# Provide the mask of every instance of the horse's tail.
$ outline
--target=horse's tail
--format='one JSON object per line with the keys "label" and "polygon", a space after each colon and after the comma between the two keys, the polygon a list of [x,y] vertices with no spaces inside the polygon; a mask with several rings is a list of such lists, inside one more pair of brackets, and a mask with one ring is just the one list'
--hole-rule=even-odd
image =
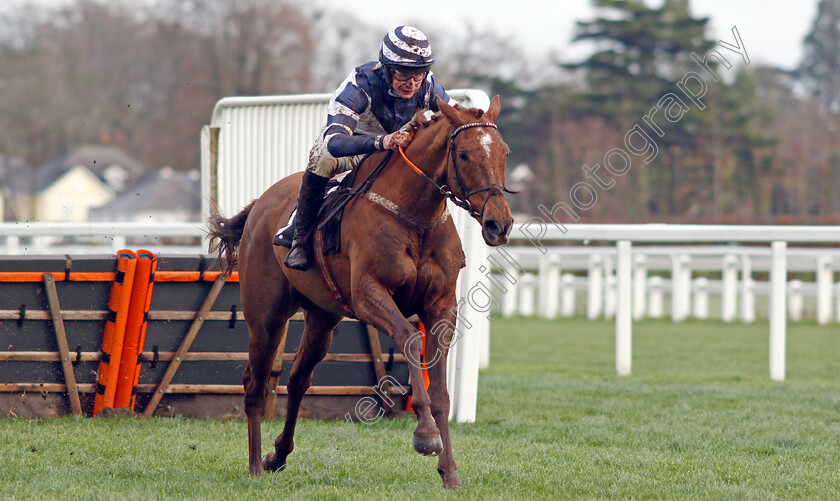
{"label": "horse's tail", "polygon": [[210,217],[208,221],[209,237],[216,239],[215,249],[218,253],[218,260],[221,265],[224,261],[224,273],[227,275],[231,274],[238,262],[238,251],[246,220],[256,201],[255,199],[236,215],[230,218],[225,218],[217,213]]}

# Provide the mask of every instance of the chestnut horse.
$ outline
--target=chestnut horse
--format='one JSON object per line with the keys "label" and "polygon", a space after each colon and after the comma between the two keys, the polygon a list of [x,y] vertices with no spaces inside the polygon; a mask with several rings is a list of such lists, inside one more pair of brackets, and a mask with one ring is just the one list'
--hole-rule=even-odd
{"label": "chestnut horse", "polygon": [[[481,222],[484,241],[493,247],[507,242],[513,219],[504,195],[505,163],[509,151],[494,123],[500,109],[498,96],[494,97],[487,111],[450,106],[438,98],[441,113],[429,121],[419,112],[414,116],[419,128],[404,154],[420,169],[415,172],[401,155],[393,155],[369,185],[368,197],[353,197],[346,205],[341,223],[340,253],[323,256],[339,291],[356,318],[390,335],[410,360],[420,360],[420,346],[411,339],[417,330],[405,319],[415,314],[427,326],[443,327],[429,329],[425,360],[437,355],[440,361],[427,369],[430,381],[428,392],[421,383],[412,386],[412,406],[418,421],[413,437],[413,448],[422,455],[439,455],[438,471],[446,488],[460,487],[450,441],[448,422],[450,403],[447,387],[446,356],[456,321],[456,283],[463,257],[461,242],[447,210],[447,196]],[[249,441],[249,471],[259,475],[265,470],[282,471],[294,446],[293,437],[300,401],[310,385],[313,370],[328,352],[334,328],[346,313],[327,287],[317,265],[302,273],[282,265],[289,249],[271,244],[277,231],[287,223],[295,206],[301,175],[296,173],[277,183],[230,220],[217,215],[210,219],[210,235],[219,239],[219,257],[226,260],[228,273],[238,264],[243,312],[250,332],[249,361],[243,377]],[[289,318],[300,308],[304,309],[305,327],[288,382],[287,413],[282,433],[275,441],[275,451],[261,458],[261,426],[273,358]],[[378,151],[359,166],[353,185],[359,184],[386,154]],[[423,381],[421,368],[408,363],[411,381]]]}

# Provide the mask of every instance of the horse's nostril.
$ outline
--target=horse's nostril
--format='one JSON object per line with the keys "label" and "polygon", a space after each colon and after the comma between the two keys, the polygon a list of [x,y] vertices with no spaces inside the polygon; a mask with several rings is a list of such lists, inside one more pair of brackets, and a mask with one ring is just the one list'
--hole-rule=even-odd
{"label": "horse's nostril", "polygon": [[501,235],[502,231],[502,227],[498,220],[487,220],[484,224],[484,228],[487,234],[495,236]]}

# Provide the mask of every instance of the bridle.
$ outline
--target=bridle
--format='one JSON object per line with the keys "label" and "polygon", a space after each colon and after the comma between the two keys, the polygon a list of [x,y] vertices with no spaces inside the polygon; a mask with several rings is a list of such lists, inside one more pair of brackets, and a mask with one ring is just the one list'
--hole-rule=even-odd
{"label": "bridle", "polygon": [[[499,130],[496,124],[489,122],[476,122],[462,125],[454,129],[450,136],[450,142],[447,155],[451,158],[451,164],[454,174],[459,194],[455,194],[447,183],[439,185],[414,164],[405,154],[401,146],[399,150],[403,158],[411,168],[431,184],[444,196],[468,212],[470,216],[481,222],[486,205],[492,197],[501,196],[505,193],[515,194],[519,192],[510,190],[502,185],[494,184],[470,190],[465,185],[457,164],[455,138],[464,130],[477,127],[485,127]],[[479,212],[468,199],[473,195],[485,191],[489,192],[482,205]]]}

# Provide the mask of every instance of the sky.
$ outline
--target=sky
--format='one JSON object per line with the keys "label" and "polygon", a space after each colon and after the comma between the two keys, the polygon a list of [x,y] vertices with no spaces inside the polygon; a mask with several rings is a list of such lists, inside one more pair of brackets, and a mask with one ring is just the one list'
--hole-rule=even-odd
{"label": "sky", "polygon": [[[587,48],[581,44],[571,44],[576,20],[592,20],[597,15],[589,0],[441,0],[399,1],[357,0],[339,1],[317,0],[317,4],[328,9],[345,9],[375,26],[381,26],[384,32],[397,25],[413,23],[423,31],[423,26],[436,26],[451,31],[462,30],[468,21],[475,26],[490,26],[501,35],[509,36],[529,52],[543,53],[550,48],[555,50],[564,62],[584,59]],[[710,18],[710,30],[707,36],[714,40],[734,41],[731,28],[736,25],[750,57],[750,62],[769,64],[791,70],[799,63],[802,52],[802,41],[810,30],[815,16],[818,0],[691,0],[692,13],[697,17],[706,16]],[[661,6],[662,0],[648,0],[648,6]]]}
{"label": "sky", "polygon": [[[469,21],[476,27],[490,26],[500,35],[511,38],[529,53],[544,54],[550,49],[555,51],[564,63],[583,59],[589,50],[584,44],[571,44],[576,20],[592,20],[597,12],[587,0],[314,0],[315,5],[331,10],[346,10],[374,27],[379,26],[384,32],[400,24],[413,24],[422,30],[426,26],[453,31],[463,30]],[[707,36],[714,40],[733,41],[732,27],[736,26],[750,58],[750,63],[764,63],[792,70],[799,62],[802,52],[802,42],[812,25],[819,0],[691,0],[691,6],[695,16],[709,16],[710,30]],[[66,3],[70,0],[33,0],[38,3],[49,5]],[[8,5],[32,0],[0,0]],[[647,0],[649,6],[659,6],[663,0]]]}

